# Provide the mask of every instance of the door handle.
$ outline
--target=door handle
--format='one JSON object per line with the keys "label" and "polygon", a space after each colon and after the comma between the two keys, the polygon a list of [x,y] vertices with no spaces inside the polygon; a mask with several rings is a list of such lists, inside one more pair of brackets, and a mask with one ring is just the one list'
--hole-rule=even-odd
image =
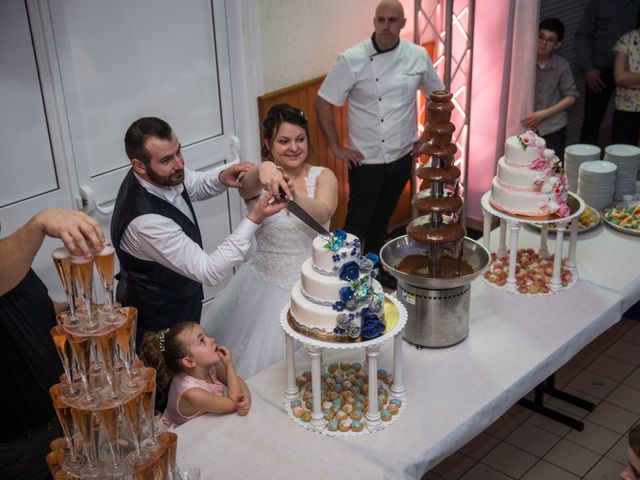
{"label": "door handle", "polygon": [[85,213],[89,214],[95,211],[99,214],[107,217],[112,214],[114,209],[114,204],[107,207],[103,207],[95,201],[95,197],[93,192],[90,187],[85,185],[80,185],[80,193],[82,201],[82,208]]}

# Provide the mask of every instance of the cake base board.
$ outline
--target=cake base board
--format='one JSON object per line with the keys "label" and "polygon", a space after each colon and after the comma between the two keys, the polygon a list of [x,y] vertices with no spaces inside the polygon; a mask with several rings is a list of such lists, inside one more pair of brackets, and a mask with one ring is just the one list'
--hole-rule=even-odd
{"label": "cake base board", "polygon": [[[293,330],[302,335],[315,338],[324,341],[334,343],[359,343],[369,341],[375,339],[362,339],[362,337],[358,337],[354,339],[344,335],[331,334],[314,331],[299,323],[291,313],[290,308],[287,312],[287,320],[288,324]],[[385,330],[379,338],[387,334],[397,326],[400,314],[398,307],[385,296],[384,308]]]}
{"label": "cake base board", "polygon": [[509,221],[514,221],[522,223],[537,223],[568,222],[580,214],[586,207],[584,201],[574,193],[570,192],[568,194],[567,202],[570,208],[570,214],[566,217],[560,217],[555,214],[537,217],[516,215],[505,212],[495,207],[491,198],[491,191],[489,190],[482,195],[481,200],[481,204],[483,209],[490,214],[496,217]]}

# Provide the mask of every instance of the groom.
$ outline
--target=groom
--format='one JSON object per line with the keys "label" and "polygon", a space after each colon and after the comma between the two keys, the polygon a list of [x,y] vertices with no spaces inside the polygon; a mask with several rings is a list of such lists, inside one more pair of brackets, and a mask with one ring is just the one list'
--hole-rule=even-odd
{"label": "groom", "polygon": [[159,118],[147,117],[136,120],[125,134],[125,150],[131,162],[131,168],[120,186],[111,223],[111,236],[121,267],[115,298],[124,305],[138,308],[138,341],[146,330],[156,331],[184,321],[200,322],[203,296],[202,284],[214,286],[224,280],[232,271],[233,267],[244,259],[250,247],[250,241],[261,221],[285,208],[286,203],[266,195],[261,198],[233,232],[210,254],[203,250],[200,230],[191,202],[202,200],[221,194],[229,187],[240,187],[239,177],[253,164],[245,162],[206,172],[191,171],[185,168],[179,140],[169,124]]}

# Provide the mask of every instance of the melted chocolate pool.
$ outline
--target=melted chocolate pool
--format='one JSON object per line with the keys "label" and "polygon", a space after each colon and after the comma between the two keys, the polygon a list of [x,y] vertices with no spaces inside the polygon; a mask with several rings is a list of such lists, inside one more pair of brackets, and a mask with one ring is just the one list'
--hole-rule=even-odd
{"label": "melted chocolate pool", "polygon": [[397,270],[411,275],[435,278],[453,278],[468,275],[474,272],[473,267],[466,261],[461,258],[460,259],[447,256],[440,256],[438,259],[435,272],[434,273],[430,256],[423,254],[412,254],[402,259],[395,267]]}

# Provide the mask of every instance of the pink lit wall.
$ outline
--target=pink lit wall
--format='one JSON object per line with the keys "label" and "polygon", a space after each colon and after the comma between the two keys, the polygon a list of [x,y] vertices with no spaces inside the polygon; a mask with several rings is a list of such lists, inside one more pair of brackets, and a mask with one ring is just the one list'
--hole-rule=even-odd
{"label": "pink lit wall", "polygon": [[480,200],[483,194],[489,190],[499,156],[503,154],[505,137],[524,131],[518,122],[532,108],[535,74],[535,48],[537,36],[538,2],[529,0],[476,1],[474,41],[469,160],[466,205],[469,225],[477,228],[482,218]]}

